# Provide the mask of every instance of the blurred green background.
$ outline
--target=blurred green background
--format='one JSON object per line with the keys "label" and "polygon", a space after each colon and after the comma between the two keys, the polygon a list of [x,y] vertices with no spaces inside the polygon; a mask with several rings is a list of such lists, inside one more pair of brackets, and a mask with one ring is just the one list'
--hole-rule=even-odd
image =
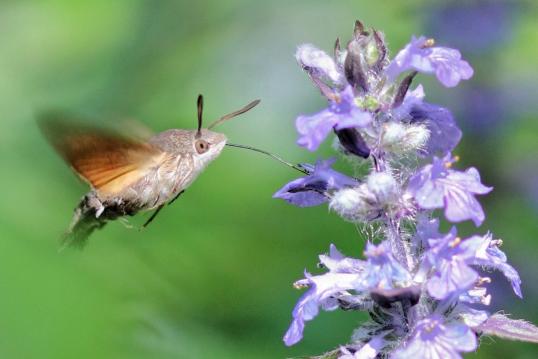
{"label": "blurred green background", "polygon": [[[195,97],[200,92],[206,96],[206,119],[215,118],[259,97],[263,101],[254,111],[221,127],[231,141],[271,150],[292,161],[315,161],[317,156],[295,146],[294,118],[301,113],[315,112],[324,106],[323,99],[296,65],[293,55],[297,45],[308,41],[330,51],[336,35],[348,40],[355,18],[384,31],[393,54],[414,34],[434,36],[440,44],[459,47],[475,69],[475,77],[455,89],[445,89],[424,75],[414,81],[426,85],[428,101],[452,108],[465,134],[457,153],[462,157],[461,166],[477,165],[485,183],[496,187],[493,193],[481,199],[489,216],[479,233],[489,228],[506,243],[503,248],[522,277],[525,300],[518,300],[501,277],[495,282],[492,310],[503,308],[509,313],[538,323],[538,221],[538,111],[536,106],[538,42],[537,12],[533,2],[313,1],[136,1],[3,0],[0,4],[0,158],[2,163],[0,213],[0,358],[279,358],[321,353],[347,341],[353,328],[365,317],[354,313],[323,313],[307,326],[303,342],[289,349],[281,341],[300,293],[290,285],[306,269],[316,271],[317,255],[326,251],[332,241],[347,255],[360,256],[364,242],[353,225],[341,221],[324,206],[302,210],[270,196],[297,173],[259,155],[235,149],[227,149],[173,206],[165,208],[153,224],[141,232],[113,223],[94,235],[84,252],[68,251],[58,254],[58,238],[69,223],[74,206],[86,190],[40,135],[34,117],[42,109],[58,108],[109,121],[134,117],[155,130],[195,127]],[[538,358],[538,346],[485,339],[476,358]],[[327,143],[320,154],[326,157],[333,153]],[[461,232],[470,234],[474,229],[465,224]],[[146,217],[138,216],[132,222],[141,224]]]}

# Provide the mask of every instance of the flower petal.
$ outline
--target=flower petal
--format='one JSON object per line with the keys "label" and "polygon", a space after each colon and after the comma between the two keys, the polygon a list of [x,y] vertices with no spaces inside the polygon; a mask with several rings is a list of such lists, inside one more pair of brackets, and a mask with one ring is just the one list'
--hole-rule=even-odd
{"label": "flower petal", "polygon": [[446,87],[453,87],[457,85],[460,80],[465,80],[471,78],[473,74],[473,70],[469,63],[461,59],[461,54],[458,50],[444,47],[429,47],[426,38],[422,36],[418,38],[413,37],[410,43],[405,46],[395,57],[388,67],[386,72],[390,80],[393,80],[402,72],[413,69],[420,72],[427,73],[434,73],[439,81]]}
{"label": "flower petal", "polygon": [[[305,178],[300,178],[288,183],[274,194],[272,198],[278,198],[283,199],[290,203],[299,207],[307,207],[319,205],[328,201],[328,198],[322,193],[310,187],[306,186],[306,182]],[[319,187],[321,191],[327,189]]]}
{"label": "flower petal", "polygon": [[326,109],[314,115],[301,115],[296,120],[296,126],[299,136],[297,143],[298,145],[306,148],[311,151],[315,151],[331,131],[336,124],[338,120],[337,116],[330,110]]}

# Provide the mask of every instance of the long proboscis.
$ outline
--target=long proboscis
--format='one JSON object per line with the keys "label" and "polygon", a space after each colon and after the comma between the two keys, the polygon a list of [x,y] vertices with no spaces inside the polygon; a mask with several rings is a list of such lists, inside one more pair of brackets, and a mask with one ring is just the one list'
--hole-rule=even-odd
{"label": "long proboscis", "polygon": [[226,143],[226,146],[240,148],[249,150],[264,154],[300,172],[304,174],[310,174],[310,172],[308,171],[300,165],[291,163],[285,160],[279,156],[264,150],[259,149],[254,147],[243,145],[238,144]]}
{"label": "long proboscis", "polygon": [[250,110],[261,102],[258,98],[248,104],[242,108],[238,110],[223,116],[218,119],[212,123],[208,126],[208,129],[211,129],[216,126],[228,120],[244,113]]}

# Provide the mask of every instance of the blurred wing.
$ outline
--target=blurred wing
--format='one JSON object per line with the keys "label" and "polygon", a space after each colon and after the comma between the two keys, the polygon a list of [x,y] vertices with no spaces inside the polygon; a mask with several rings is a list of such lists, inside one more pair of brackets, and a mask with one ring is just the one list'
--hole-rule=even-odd
{"label": "blurred wing", "polygon": [[102,195],[113,195],[121,191],[131,184],[145,176],[151,168],[160,165],[165,157],[165,153],[148,143],[121,136],[105,130],[68,122],[49,117],[39,121],[43,133],[63,158],[75,171],[81,177]]}

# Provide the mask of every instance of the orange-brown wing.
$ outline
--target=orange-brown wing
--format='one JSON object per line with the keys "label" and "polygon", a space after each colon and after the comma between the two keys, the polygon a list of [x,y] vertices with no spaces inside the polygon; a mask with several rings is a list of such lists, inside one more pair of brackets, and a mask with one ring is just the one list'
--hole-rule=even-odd
{"label": "orange-brown wing", "polygon": [[160,164],[166,155],[160,150],[148,143],[129,138],[101,129],[68,122],[51,117],[40,120],[40,126],[44,134],[59,153],[78,175],[90,184],[101,194],[105,196],[110,196],[120,192],[128,186],[146,175],[149,169]]}

